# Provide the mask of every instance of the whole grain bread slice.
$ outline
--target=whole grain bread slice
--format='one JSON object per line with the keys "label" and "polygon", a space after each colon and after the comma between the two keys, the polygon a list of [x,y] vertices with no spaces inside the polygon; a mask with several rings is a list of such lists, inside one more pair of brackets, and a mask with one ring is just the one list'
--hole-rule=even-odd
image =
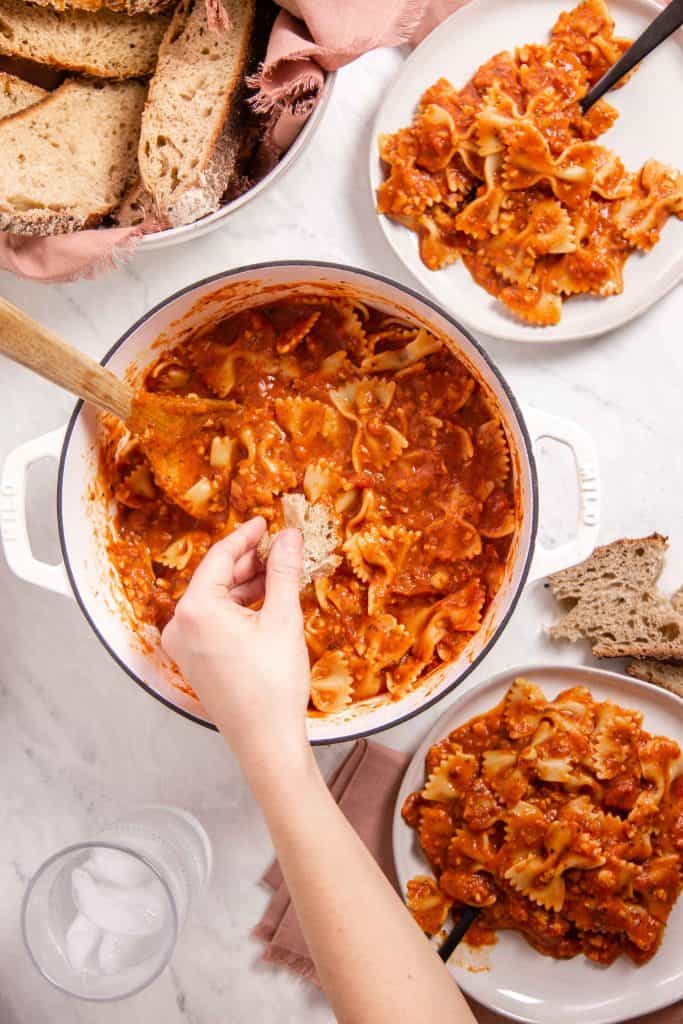
{"label": "whole grain bread slice", "polygon": [[631,676],[657,685],[673,693],[679,697],[683,698],[683,664],[674,664],[661,662],[650,659],[646,659],[631,662],[626,669],[627,673]]}
{"label": "whole grain bread slice", "polygon": [[48,94],[41,88],[10,74],[0,72],[0,118],[4,118],[36,103]]}
{"label": "whole grain bread slice", "polygon": [[[331,574],[340,563],[341,557],[336,552],[341,542],[337,525],[326,506],[318,503],[310,504],[304,494],[290,493],[282,496],[281,503],[285,528],[298,528],[303,536],[304,544],[300,588],[306,587],[313,579]],[[257,553],[262,562],[266,562],[275,537],[265,533],[258,544]]]}
{"label": "whole grain bread slice", "polygon": [[661,574],[668,545],[666,538],[656,533],[648,537],[636,539],[622,539],[596,549],[585,562],[549,577],[548,582],[555,597],[569,606],[563,618],[548,630],[552,638],[576,641],[584,636],[590,640],[593,654],[598,657],[618,657],[651,658],[668,660],[683,659],[683,612],[658,591],[657,582]]}
{"label": "whole grain bread slice", "polygon": [[117,79],[143,77],[153,73],[160,43],[168,24],[167,16],[142,14],[127,17],[108,10],[92,11],[71,10],[63,12],[17,0],[0,0],[0,53],[98,77]]}
{"label": "whole grain bread slice", "polygon": [[51,7],[60,12],[71,10],[94,11],[106,8],[115,12],[127,15],[142,14],[154,14],[166,10],[173,5],[174,0],[31,0],[31,2],[44,6]]}
{"label": "whole grain bread slice", "polygon": [[254,0],[222,0],[232,26],[228,32],[218,33],[208,30],[206,0],[180,0],[160,48],[156,72],[152,80],[143,116],[139,152],[141,178],[163,219],[173,226],[188,224],[217,209],[235,170],[240,144],[240,123],[245,89],[244,76],[249,57],[255,9]]}
{"label": "whole grain bread slice", "polygon": [[58,234],[96,225],[117,206],[134,171],[140,120],[146,87],[138,82],[105,82],[93,80],[70,80],[32,106],[0,121],[0,229],[28,235]]}

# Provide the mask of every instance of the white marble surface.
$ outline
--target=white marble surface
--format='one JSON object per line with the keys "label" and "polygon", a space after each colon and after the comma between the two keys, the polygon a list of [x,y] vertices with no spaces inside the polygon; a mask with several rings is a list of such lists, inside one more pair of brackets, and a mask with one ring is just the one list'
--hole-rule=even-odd
{"label": "white marble surface", "polygon": [[[0,594],[0,986],[0,1024],[202,1024],[333,1020],[323,996],[283,971],[262,966],[248,934],[268,899],[257,883],[272,854],[267,833],[233,762],[218,737],[174,715],[133,685],[110,660],[72,602],[15,580],[2,562]],[[365,172],[374,110],[402,58],[397,52],[371,54],[340,73],[336,90],[315,142],[278,187],[237,213],[222,230],[189,244],[142,257],[101,281],[54,287],[37,286],[2,275],[0,292],[99,358],[121,332],[153,304],[180,287],[223,268],[271,258],[326,258],[373,269],[411,284],[383,241],[373,211]],[[152,801],[175,802],[201,815],[215,840],[215,874],[207,895],[189,920],[172,965],[147,991],[124,1003],[100,1006],[72,1001],[43,982],[26,959],[19,933],[19,908],[26,881],[43,859],[64,844],[88,836],[129,806]],[[578,344],[525,346],[484,342],[520,399],[583,423],[599,448],[603,484],[602,539],[660,531],[670,535],[671,547],[664,585],[671,590],[683,580],[683,455],[681,297],[680,288],[635,322],[600,340]],[[5,361],[0,367],[3,401],[0,459],[15,445],[65,422],[72,406],[71,398]],[[540,584],[529,586],[507,631],[478,672],[481,678],[514,664],[543,661],[577,663],[591,659],[580,647],[552,646],[542,632],[555,610]],[[35,468],[29,493],[33,539],[37,554],[57,559],[54,466]],[[545,463],[544,533],[565,530],[569,491]],[[384,742],[410,751],[443,709],[443,705],[381,737]],[[318,754],[330,766],[341,751],[331,748]]]}

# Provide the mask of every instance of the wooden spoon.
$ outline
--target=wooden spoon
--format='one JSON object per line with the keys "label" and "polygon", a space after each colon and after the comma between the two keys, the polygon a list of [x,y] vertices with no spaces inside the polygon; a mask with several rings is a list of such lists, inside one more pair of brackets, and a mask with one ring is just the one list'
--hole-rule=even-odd
{"label": "wooden spoon", "polygon": [[664,41],[683,24],[683,0],[671,0],[624,53],[618,61],[593,85],[580,102],[584,114],[610,89],[636,65]]}
{"label": "wooden spoon", "polygon": [[[197,519],[210,518],[214,484],[206,475],[208,463],[190,442],[210,426],[213,432],[220,433],[220,418],[234,413],[235,404],[226,400],[186,397],[134,391],[131,386],[4,299],[0,299],[0,352],[75,395],[122,420],[137,438],[149,462],[157,485],[175,503]],[[200,480],[204,482],[188,494]]]}

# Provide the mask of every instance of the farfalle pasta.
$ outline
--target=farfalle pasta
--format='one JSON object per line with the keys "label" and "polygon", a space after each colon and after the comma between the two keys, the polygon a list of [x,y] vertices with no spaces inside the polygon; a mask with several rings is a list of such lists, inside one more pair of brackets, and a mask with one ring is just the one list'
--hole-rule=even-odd
{"label": "farfalle pasta", "polygon": [[439,932],[452,912],[455,918],[465,905],[482,910],[466,939],[474,945],[491,943],[499,929],[517,929],[539,952],[561,959],[581,954],[607,965],[623,953],[638,965],[655,955],[683,881],[683,757],[676,741],[652,736],[642,729],[642,714],[607,701],[596,701],[584,686],[566,690],[550,701],[535,683],[518,677],[499,706],[468,721],[427,753],[425,786],[404,801],[403,817],[416,834],[435,877],[420,875],[407,884],[407,903],[417,921],[430,936]]}
{"label": "farfalle pasta", "polygon": [[240,313],[187,339],[165,353],[146,371],[145,388],[158,393],[222,397],[225,410],[197,419],[197,431],[181,446],[175,437],[161,437],[174,493],[183,496],[183,509],[168,501],[140,447],[118,421],[106,420],[101,469],[118,513],[109,549],[137,621],[163,628],[209,545],[255,514],[265,516],[272,534],[283,525],[289,508],[310,503],[311,515],[323,507],[335,551],[325,560],[325,572],[301,590],[305,630],[311,663],[311,714],[336,714],[361,700],[401,698],[438,666],[457,657],[477,631],[502,581],[518,519],[508,445],[497,406],[490,394],[435,334],[349,299],[307,295]]}
{"label": "farfalle pasta", "polygon": [[652,249],[671,214],[683,219],[683,173],[649,158],[638,173],[629,173],[617,155],[594,141],[612,125],[618,112],[602,99],[584,116],[578,101],[627,48],[630,41],[614,36],[614,23],[603,0],[586,0],[558,17],[547,45],[530,44],[492,57],[460,91],[441,78],[422,95],[412,124],[378,140],[386,177],[378,191],[378,211],[417,232],[422,263],[434,271],[461,259],[476,282],[522,320],[541,326],[559,323],[565,299],[580,293],[606,297],[623,291],[623,266],[632,251]]}

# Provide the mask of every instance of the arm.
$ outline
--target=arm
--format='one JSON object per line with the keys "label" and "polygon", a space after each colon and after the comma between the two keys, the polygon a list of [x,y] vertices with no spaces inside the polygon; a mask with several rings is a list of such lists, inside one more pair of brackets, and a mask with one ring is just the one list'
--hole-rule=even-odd
{"label": "arm", "polygon": [[[400,1018],[418,1024],[445,1019],[457,1024],[476,1022],[459,990],[375,862],[333,800],[319,772],[306,736],[305,717],[309,686],[309,666],[298,594],[302,541],[297,531],[283,531],[275,540],[264,577],[254,550],[266,524],[255,518],[214,546],[201,563],[162,638],[163,646],[177,662],[234,751],[266,819],[293,902],[322,983],[338,1020],[344,1024],[393,1024]],[[245,607],[265,596],[260,612]]]}

